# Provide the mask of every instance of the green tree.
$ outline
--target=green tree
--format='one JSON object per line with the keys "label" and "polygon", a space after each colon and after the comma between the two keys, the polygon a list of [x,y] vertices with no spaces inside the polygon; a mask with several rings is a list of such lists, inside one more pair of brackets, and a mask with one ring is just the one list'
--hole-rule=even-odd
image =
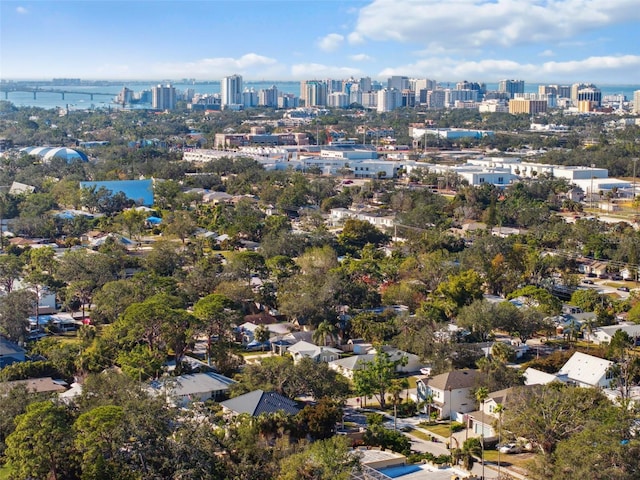
{"label": "green tree", "polygon": [[194,314],[200,321],[200,329],[207,337],[207,358],[210,363],[214,349],[223,350],[228,350],[231,346],[231,342],[233,338],[232,324],[240,318],[240,313],[236,304],[229,298],[223,295],[217,294],[211,294],[199,300],[194,306]]}
{"label": "green tree", "polygon": [[348,480],[354,471],[359,469],[360,463],[359,457],[351,449],[347,438],[337,436],[315,442],[307,447],[303,452],[292,455],[283,460],[280,467],[280,473],[277,477],[278,480]]}
{"label": "green tree", "polygon": [[170,211],[165,215],[163,223],[163,231],[169,235],[174,236],[180,239],[183,245],[185,244],[187,238],[194,234],[197,228],[196,222],[195,222],[191,213],[187,211]]}
{"label": "green tree", "polygon": [[101,461],[108,463],[114,462],[126,439],[122,437],[124,430],[125,413],[123,407],[115,405],[104,405],[95,408],[80,415],[73,424],[75,435],[74,446],[82,457],[82,463],[83,471],[90,469],[96,462]]}
{"label": "green tree", "polygon": [[10,293],[13,289],[15,281],[21,277],[23,268],[23,262],[20,257],[13,255],[0,255],[0,286],[6,293]]}
{"label": "green tree", "polygon": [[567,386],[559,384],[549,384],[549,385],[521,388],[509,397],[503,416],[503,428],[517,437],[522,437],[529,440],[546,456],[552,455],[559,443],[584,430],[588,419],[593,417],[598,410],[610,404],[608,400],[599,390]]}
{"label": "green tree", "polygon": [[32,479],[53,480],[74,478],[74,471],[77,467],[77,462],[72,445],[73,438],[72,425],[73,421],[69,411],[63,406],[58,406],[49,401],[31,403],[27,408],[26,412],[16,418],[16,428],[6,439],[7,448],[5,452],[7,458],[13,469],[13,477],[17,479]]}
{"label": "green tree", "polygon": [[254,332],[254,339],[261,344],[261,350],[264,351],[264,344],[270,339],[271,333],[266,325],[258,325]]}
{"label": "green tree", "polygon": [[374,395],[378,401],[383,410],[386,406],[386,395],[391,384],[392,380],[396,378],[396,369],[399,363],[391,359],[389,355],[379,348],[374,357],[371,361],[365,363],[362,368],[355,370],[353,377],[354,388],[357,394],[364,396]]}
{"label": "green tree", "polygon": [[31,290],[13,290],[4,296],[0,304],[0,333],[4,334],[11,340],[15,342],[20,342],[25,340],[29,329],[29,316],[32,314],[37,303],[36,295]]}
{"label": "green tree", "polygon": [[434,293],[443,297],[445,302],[450,303],[454,312],[456,312],[465,305],[469,305],[475,300],[481,299],[483,295],[483,281],[477,272],[469,269],[458,274],[452,275],[445,281],[441,283]]}

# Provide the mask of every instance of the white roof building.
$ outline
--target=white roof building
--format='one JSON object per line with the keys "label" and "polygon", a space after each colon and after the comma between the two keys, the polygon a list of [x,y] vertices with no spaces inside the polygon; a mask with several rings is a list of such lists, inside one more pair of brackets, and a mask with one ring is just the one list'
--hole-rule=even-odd
{"label": "white roof building", "polygon": [[614,362],[579,352],[575,352],[571,357],[563,366],[560,370],[557,375],[561,380],[565,378],[568,383],[574,383],[579,386],[584,387],[594,387],[607,388],[613,376],[610,370]]}

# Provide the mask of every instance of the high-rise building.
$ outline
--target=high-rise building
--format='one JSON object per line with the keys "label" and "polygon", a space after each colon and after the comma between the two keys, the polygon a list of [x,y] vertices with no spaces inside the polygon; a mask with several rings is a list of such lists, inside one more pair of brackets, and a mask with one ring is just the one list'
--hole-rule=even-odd
{"label": "high-rise building", "polygon": [[601,104],[601,91],[593,84],[576,83],[571,86],[571,96],[570,94],[571,102],[576,107],[579,101],[585,101],[596,102],[599,107]]}
{"label": "high-rise building", "polygon": [[166,86],[158,85],[152,88],[152,108],[159,110],[170,110],[175,108],[176,104],[176,93],[175,89],[172,85],[168,84]]}
{"label": "high-rise building", "polygon": [[242,104],[244,108],[252,108],[258,106],[259,97],[258,93],[253,88],[249,89],[250,88],[245,88],[242,94]]}
{"label": "high-rise building", "polygon": [[577,92],[577,102],[587,101],[590,102],[599,108],[601,106],[602,94],[600,89],[591,84],[583,88],[579,88]]}
{"label": "high-rise building", "polygon": [[402,106],[402,94],[400,91],[393,88],[385,88],[378,91],[377,94],[377,112],[387,112],[392,111]]}
{"label": "high-rise building", "polygon": [[358,83],[359,88],[361,92],[368,92],[372,91],[372,81],[370,77],[361,77]]}
{"label": "high-rise building", "polygon": [[388,79],[387,84],[387,89],[394,89],[400,91],[410,89],[410,86],[408,77],[402,76],[393,76]]}
{"label": "high-rise building", "polygon": [[304,102],[304,107],[322,106],[326,106],[327,102],[327,86],[326,82],[317,80],[301,81],[300,97]]}
{"label": "high-rise building", "polygon": [[636,90],[635,92],[634,90],[633,103],[633,113],[638,114],[640,114],[640,90]]}
{"label": "high-rise building", "polygon": [[227,108],[231,105],[242,105],[243,80],[241,75],[233,75],[228,77],[223,77],[221,84],[221,105],[223,109]]}
{"label": "high-rise building", "polygon": [[329,107],[336,108],[346,108],[349,104],[349,97],[346,93],[340,92],[333,92],[328,95],[328,101],[327,103]]}
{"label": "high-rise building", "polygon": [[512,80],[506,79],[500,81],[498,87],[498,92],[508,94],[510,98],[514,98],[514,95],[524,93],[524,80]]}
{"label": "high-rise building", "polygon": [[274,85],[267,89],[263,89],[259,91],[258,97],[258,105],[262,106],[271,107],[278,107],[278,88]]}
{"label": "high-rise building", "polygon": [[547,111],[547,100],[540,100],[530,99],[522,97],[509,100],[509,114],[532,114],[543,113]]}

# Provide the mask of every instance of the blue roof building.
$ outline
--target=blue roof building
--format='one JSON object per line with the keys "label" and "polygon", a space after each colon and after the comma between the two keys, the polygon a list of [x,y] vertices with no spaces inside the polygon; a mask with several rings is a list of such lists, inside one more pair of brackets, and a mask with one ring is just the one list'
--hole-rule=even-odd
{"label": "blue roof building", "polygon": [[126,197],[134,201],[139,205],[152,206],[154,202],[153,179],[145,179],[143,180],[128,180],[106,181],[92,181],[80,182],[80,188],[90,188],[95,186],[96,189],[103,187],[115,194],[120,192],[124,193]]}

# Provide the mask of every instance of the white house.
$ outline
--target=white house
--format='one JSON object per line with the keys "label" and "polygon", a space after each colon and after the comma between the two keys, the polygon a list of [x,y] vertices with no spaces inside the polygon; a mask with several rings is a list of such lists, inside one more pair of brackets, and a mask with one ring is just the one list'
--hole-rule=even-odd
{"label": "white house", "polygon": [[605,326],[595,329],[592,333],[588,335],[589,339],[596,344],[609,344],[616,332],[620,330],[625,332],[637,343],[640,339],[640,324],[619,324],[617,325]]}
{"label": "white house", "polygon": [[611,370],[611,366],[613,366],[614,362],[579,352],[575,352],[559,371],[557,375],[560,379],[577,385],[583,387],[591,387],[608,388],[613,376]]}
{"label": "white house", "polygon": [[476,370],[466,369],[462,370],[457,370],[432,377],[419,377],[417,381],[417,393],[419,402],[431,400],[430,404],[433,411],[437,411],[439,420],[449,418],[456,419],[461,414],[472,412],[476,406],[476,402],[472,397],[471,392],[473,388],[477,386],[480,379],[481,373]]}
{"label": "white house", "polygon": [[300,341],[288,347],[287,352],[291,354],[296,365],[303,358],[310,358],[315,362],[323,362],[327,363],[331,361],[338,360],[342,351],[338,349],[324,346],[320,346],[304,341]]}
{"label": "white house", "polygon": [[545,385],[552,382],[557,381],[562,381],[557,375],[548,373],[546,372],[529,367],[525,370],[524,374],[525,380],[525,385],[529,386],[532,385]]}

